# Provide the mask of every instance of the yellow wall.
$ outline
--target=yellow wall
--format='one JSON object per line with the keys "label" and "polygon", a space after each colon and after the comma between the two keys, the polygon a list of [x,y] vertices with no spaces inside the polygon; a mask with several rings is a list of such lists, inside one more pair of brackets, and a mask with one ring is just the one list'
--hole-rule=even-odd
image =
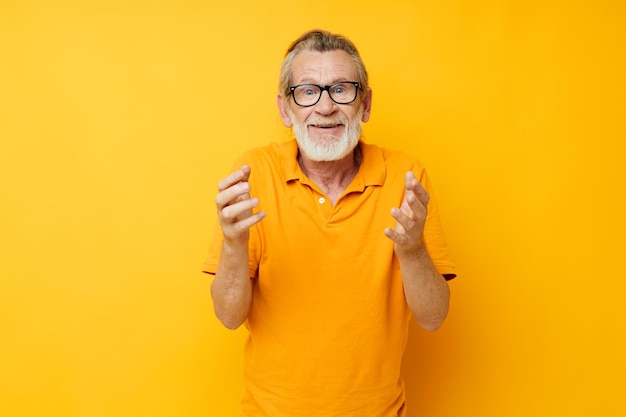
{"label": "yellow wall", "polygon": [[452,283],[453,299],[449,321],[434,335],[413,328],[405,366],[411,416],[614,416],[626,414],[626,377],[624,308],[625,276],[619,265],[625,248],[624,160],[626,6],[623,1],[412,1],[223,1],[39,1],[1,1],[0,12],[0,415],[9,417],[233,416],[240,396],[241,348],[246,332],[224,330],[212,314],[208,279],[199,272],[215,217],[213,201],[217,182],[244,149],[288,138],[275,109],[276,78],[280,59],[289,42],[306,29],[321,27],[347,34],[357,43],[369,67],[374,91],[373,115],[364,132],[369,141],[417,154],[428,166],[438,194],[444,222],[460,277]]}

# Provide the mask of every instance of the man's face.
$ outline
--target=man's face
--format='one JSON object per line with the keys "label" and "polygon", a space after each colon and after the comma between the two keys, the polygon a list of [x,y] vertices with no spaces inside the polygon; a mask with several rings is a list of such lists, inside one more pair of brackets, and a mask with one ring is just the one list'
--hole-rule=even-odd
{"label": "man's face", "polygon": [[[277,97],[282,120],[286,126],[292,126],[301,152],[310,159],[318,161],[327,161],[338,160],[349,154],[357,144],[361,134],[361,123],[369,120],[371,101],[370,92],[359,92],[356,100],[349,104],[337,104],[330,99],[326,90],[315,105],[308,107],[297,106],[292,99]],[[326,52],[303,51],[293,59],[291,85],[306,84],[316,84],[322,86],[341,81],[358,81],[358,75],[355,65],[350,55],[344,51],[338,50]]]}

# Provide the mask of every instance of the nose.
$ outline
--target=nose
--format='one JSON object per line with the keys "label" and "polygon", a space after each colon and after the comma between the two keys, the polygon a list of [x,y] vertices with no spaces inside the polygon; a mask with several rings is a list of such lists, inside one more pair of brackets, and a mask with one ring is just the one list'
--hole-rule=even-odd
{"label": "nose", "polygon": [[322,91],[321,96],[318,102],[314,107],[316,112],[322,114],[330,114],[334,112],[336,108],[336,103],[331,99],[328,91]]}

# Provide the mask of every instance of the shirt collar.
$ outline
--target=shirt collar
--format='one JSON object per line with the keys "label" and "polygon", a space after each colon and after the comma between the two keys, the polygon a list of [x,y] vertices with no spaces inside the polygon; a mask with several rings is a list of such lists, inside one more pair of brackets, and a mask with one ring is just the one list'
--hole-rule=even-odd
{"label": "shirt collar", "polygon": [[[360,141],[358,145],[360,147],[362,155],[362,161],[358,172],[350,187],[356,190],[363,190],[368,186],[379,186],[383,184],[386,176],[386,168],[382,151],[378,146],[370,144]],[[281,163],[284,178],[286,182],[296,180],[309,183],[308,179],[301,169],[297,161],[298,148],[296,140],[292,139],[279,145]]]}

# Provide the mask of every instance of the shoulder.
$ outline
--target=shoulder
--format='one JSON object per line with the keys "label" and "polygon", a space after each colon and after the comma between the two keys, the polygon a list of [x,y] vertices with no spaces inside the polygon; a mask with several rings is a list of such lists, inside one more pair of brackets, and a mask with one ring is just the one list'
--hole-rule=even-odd
{"label": "shoulder", "polygon": [[267,167],[278,164],[287,159],[296,159],[297,151],[297,146],[294,141],[287,141],[289,142],[275,143],[250,149],[242,153],[236,160],[235,165],[247,164],[252,166],[257,165]]}
{"label": "shoulder", "polygon": [[414,156],[401,150],[387,148],[374,144],[361,142],[360,146],[363,153],[364,159],[368,159],[383,165],[387,175],[399,174],[403,176],[406,171],[413,171],[418,178],[425,172],[425,167],[421,160]]}
{"label": "shoulder", "polygon": [[297,145],[295,140],[279,143],[272,143],[268,145],[247,150],[238,157],[235,162],[235,168],[245,164],[251,167],[251,181],[261,181],[266,182],[271,179],[275,180],[279,179],[285,181],[291,177],[297,166]]}
{"label": "shoulder", "polygon": [[244,151],[236,160],[245,162],[252,161],[267,159],[275,159],[278,153],[277,150],[278,145],[275,143],[267,145],[253,148]]}
{"label": "shoulder", "polygon": [[421,161],[415,156],[405,152],[405,151],[383,147],[372,143],[361,142],[360,144],[361,148],[365,154],[376,155],[380,155],[386,163],[392,164],[395,163],[410,163],[420,165],[422,165]]}

